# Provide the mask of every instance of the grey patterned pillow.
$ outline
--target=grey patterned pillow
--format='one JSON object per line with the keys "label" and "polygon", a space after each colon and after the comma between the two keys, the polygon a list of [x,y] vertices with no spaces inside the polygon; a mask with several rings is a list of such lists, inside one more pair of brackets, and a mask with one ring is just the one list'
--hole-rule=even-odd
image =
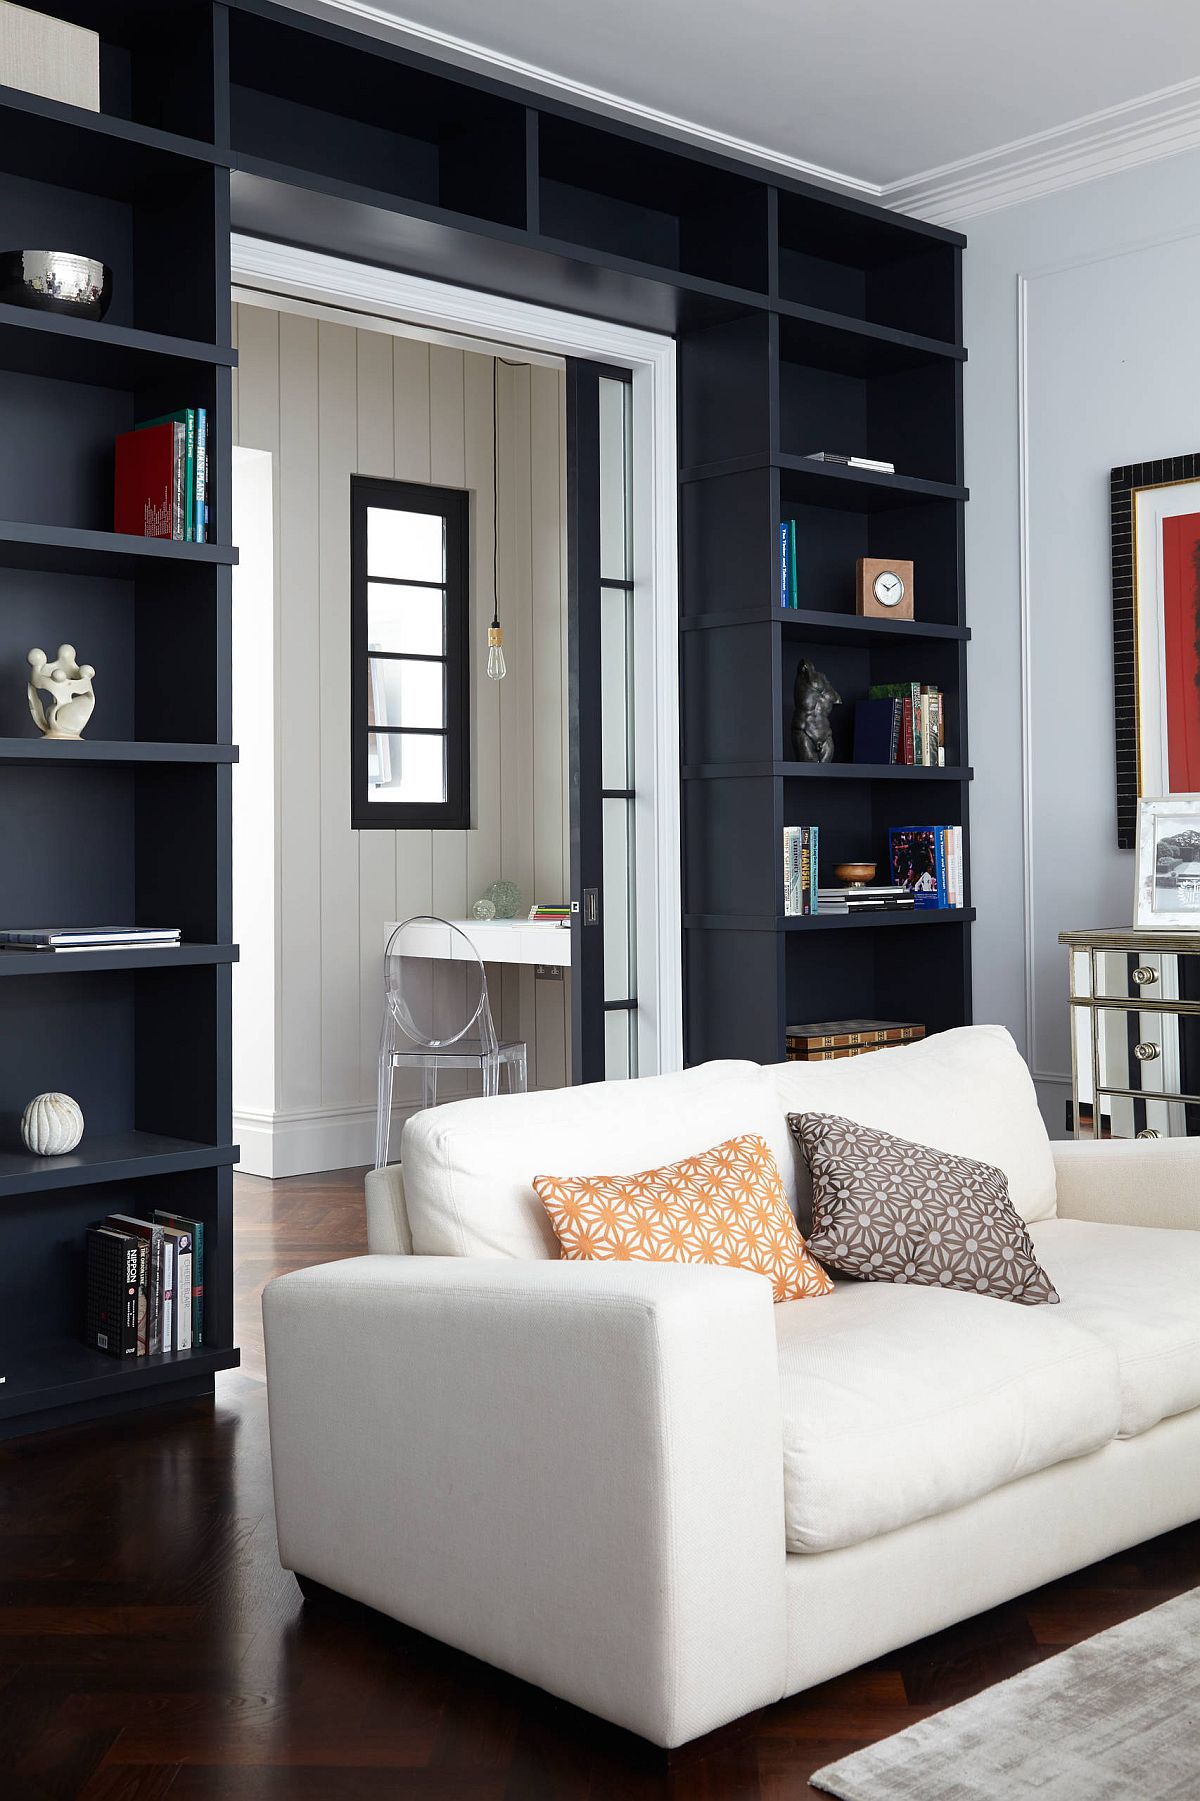
{"label": "grey patterned pillow", "polygon": [[833,1114],[789,1114],[789,1127],[808,1162],[813,1180],[813,1224],[806,1238],[808,1249],[822,1264],[860,1279],[946,1287],[1029,1304],[1058,1302],[1059,1296],[1035,1256],[1031,1238],[1010,1199],[1005,1174],[991,1165],[917,1144]]}

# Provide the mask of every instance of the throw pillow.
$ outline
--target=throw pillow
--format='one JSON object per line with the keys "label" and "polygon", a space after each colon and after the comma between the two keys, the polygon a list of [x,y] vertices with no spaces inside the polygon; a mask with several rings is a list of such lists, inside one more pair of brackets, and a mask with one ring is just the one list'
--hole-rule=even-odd
{"label": "throw pillow", "polygon": [[833,1281],[809,1255],[784,1197],[778,1165],[763,1137],[749,1133],[667,1166],[623,1177],[535,1177],[533,1185],[550,1218],[565,1258],[700,1263],[752,1270],[769,1277],[776,1302],[830,1293]]}
{"label": "throw pillow", "polygon": [[1059,1296],[1035,1256],[1031,1238],[1011,1201],[1005,1173],[989,1164],[943,1152],[829,1113],[789,1114],[790,1127],[810,1166],[813,1192],[813,1224],[807,1247],[823,1264],[860,1279],[946,1287],[1028,1304],[1058,1302]]}

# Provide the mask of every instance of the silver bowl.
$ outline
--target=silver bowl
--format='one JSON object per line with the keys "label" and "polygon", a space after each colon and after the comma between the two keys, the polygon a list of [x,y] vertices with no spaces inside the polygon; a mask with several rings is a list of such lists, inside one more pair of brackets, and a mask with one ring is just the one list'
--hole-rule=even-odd
{"label": "silver bowl", "polygon": [[99,260],[71,252],[26,250],[0,253],[0,302],[96,321],[103,318],[110,304],[112,292],[112,271]]}

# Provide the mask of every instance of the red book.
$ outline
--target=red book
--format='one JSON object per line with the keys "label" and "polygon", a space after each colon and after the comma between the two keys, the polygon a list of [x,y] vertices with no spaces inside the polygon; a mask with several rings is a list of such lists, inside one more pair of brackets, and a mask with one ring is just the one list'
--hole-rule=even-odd
{"label": "red book", "polygon": [[168,422],[119,435],[115,443],[115,531],[145,537],[182,539],[184,535],[183,497],[179,477],[184,451],[184,426]]}
{"label": "red book", "polygon": [[902,756],[900,760],[903,764],[913,766],[915,761],[915,739],[913,702],[911,698],[904,698],[903,706]]}

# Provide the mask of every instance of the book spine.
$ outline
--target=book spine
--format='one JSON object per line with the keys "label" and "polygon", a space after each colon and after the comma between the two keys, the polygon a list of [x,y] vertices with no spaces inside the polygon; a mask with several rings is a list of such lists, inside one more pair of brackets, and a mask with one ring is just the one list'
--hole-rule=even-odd
{"label": "book spine", "polygon": [[947,875],[946,843],[947,831],[942,827],[935,835],[936,876],[937,886],[937,904],[939,908],[945,908],[949,906]]}
{"label": "book spine", "polygon": [[906,766],[912,766],[914,762],[915,738],[913,720],[913,704],[910,696],[900,703],[902,712],[902,750],[901,763]]}
{"label": "book spine", "polygon": [[202,543],[206,541],[205,518],[205,502],[207,471],[207,409],[199,408],[196,415],[196,454],[195,477],[194,518],[195,540]]}
{"label": "book spine", "polygon": [[173,425],[174,453],[173,465],[174,489],[170,537],[174,540],[182,540],[185,535],[186,469],[186,429],[182,422],[176,421]]}
{"label": "book spine", "polygon": [[789,558],[789,536],[787,522],[783,521],[780,526],[780,606],[789,607],[790,581]]}
{"label": "book spine", "polygon": [[814,915],[820,911],[819,882],[819,827],[815,825],[808,828],[809,848],[809,902],[808,911]]}
{"label": "book spine", "polygon": [[902,731],[902,718],[903,710],[900,701],[892,697],[892,714],[889,759],[890,764],[897,764],[901,759],[900,755]]}
{"label": "book spine", "polygon": [[798,574],[796,548],[796,519],[791,519],[787,522],[789,549],[789,576],[788,603],[792,609],[798,607]]}
{"label": "book spine", "polygon": [[149,1298],[149,1241],[143,1237],[138,1239],[138,1280],[136,1337],[138,1357],[147,1355],[149,1350],[150,1303]]}
{"label": "book spine", "polygon": [[176,1241],[176,1348],[181,1351],[192,1349],[193,1333],[192,1268],[193,1264],[192,1243],[190,1235],[181,1231]]}
{"label": "book spine", "polygon": [[919,767],[923,765],[924,750],[921,729],[921,701],[920,684],[912,683],[910,696],[913,727],[913,753],[912,760],[913,766]]}
{"label": "book spine", "polygon": [[189,541],[193,540],[195,527],[195,489],[197,438],[197,417],[195,408],[185,408],[184,419],[186,438],[184,480],[184,539]]}
{"label": "book spine", "polygon": [[165,1352],[174,1351],[174,1318],[175,1280],[174,1276],[175,1250],[174,1241],[164,1236],[161,1253],[161,1349]]}
{"label": "book spine", "polygon": [[206,1229],[204,1221],[197,1221],[192,1228],[192,1291],[193,1313],[193,1347],[204,1344],[205,1312],[204,1292],[205,1233]]}

